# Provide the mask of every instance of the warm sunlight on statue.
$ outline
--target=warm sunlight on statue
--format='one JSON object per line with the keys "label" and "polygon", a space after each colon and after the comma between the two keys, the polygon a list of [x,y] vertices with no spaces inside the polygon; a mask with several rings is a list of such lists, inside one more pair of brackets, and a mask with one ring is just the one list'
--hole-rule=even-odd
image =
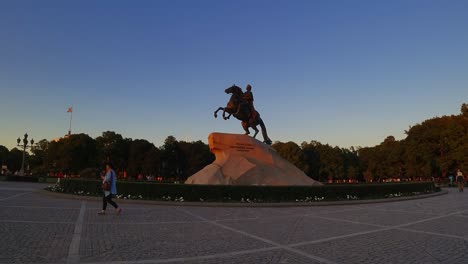
{"label": "warm sunlight on statue", "polygon": [[[263,138],[265,143],[269,145],[272,143],[271,139],[268,137],[266,128],[264,123],[259,114],[255,109],[253,105],[253,95],[251,91],[251,85],[247,85],[245,94],[239,86],[233,85],[225,90],[226,94],[231,94],[231,97],[226,107],[219,107],[214,113],[215,119],[217,116],[217,112],[223,109],[223,117],[226,121],[232,115],[242,122],[241,123],[246,135],[250,134],[249,128],[252,128],[255,132],[253,136],[255,138],[259,131],[257,128],[257,124],[261,126]],[[224,115],[227,111],[228,116]]]}

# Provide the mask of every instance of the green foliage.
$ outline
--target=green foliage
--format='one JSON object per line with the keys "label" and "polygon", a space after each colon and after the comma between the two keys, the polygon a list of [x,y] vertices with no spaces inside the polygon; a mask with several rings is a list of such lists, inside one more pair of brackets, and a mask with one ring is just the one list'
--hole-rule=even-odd
{"label": "green foliage", "polygon": [[195,142],[190,142],[192,143],[184,142],[179,142],[178,147],[180,151],[183,158],[182,163],[182,172],[181,181],[185,181],[187,177],[191,176],[197,172],[201,169],[214,161],[215,157],[209,150],[209,146],[200,141]]}
{"label": "green foliage", "polygon": [[97,162],[101,165],[108,161],[111,161],[117,170],[122,170],[128,168],[128,158],[129,148],[131,141],[130,139],[124,139],[121,135],[111,131],[102,132],[102,136],[96,137],[97,155]]}
{"label": "green foliage", "polygon": [[47,140],[43,139],[33,145],[31,149],[32,155],[30,158],[30,165],[35,168],[43,165],[44,164],[47,153],[47,148],[48,150],[49,143]]}
{"label": "green foliage", "polygon": [[147,174],[157,174],[159,171],[159,150],[151,143],[146,140],[137,139],[132,141],[129,146],[128,163],[128,174],[135,176],[141,173],[146,175]]}
{"label": "green foliage", "polygon": [[78,134],[74,135],[71,135],[58,141],[53,141],[48,145],[46,161],[48,167],[55,171],[59,171],[76,174],[84,168],[96,166],[96,156],[97,152],[95,140],[85,134]]}
{"label": "green foliage", "polygon": [[84,178],[99,179],[100,177],[100,170],[96,168],[85,168],[79,172],[80,177]]}
{"label": "green foliage", "polygon": [[290,141],[286,143],[279,142],[275,142],[272,146],[278,153],[281,156],[299,168],[303,168],[303,153],[301,148],[295,143],[291,141]]}
{"label": "green foliage", "polygon": [[457,168],[468,171],[468,119],[463,111],[466,107],[466,103],[462,107],[462,114],[455,116],[447,116],[430,119],[411,127],[406,133],[407,137],[403,140],[397,141],[392,137],[388,137],[380,145],[370,148],[363,148],[358,151],[359,159],[364,178],[368,181],[376,181],[383,180],[387,178],[428,179],[440,177],[444,178],[454,173]]}
{"label": "green foliage", "polygon": [[[114,164],[115,170],[121,176],[125,170],[129,179],[136,178],[138,174],[158,176],[163,176],[163,181],[183,181],[188,177],[213,161],[215,156],[209,151],[209,147],[201,141],[193,142],[178,142],[173,136],[169,136],[161,150],[146,140],[138,139],[134,140],[125,138],[111,131],[106,131],[95,140],[84,134],[71,135],[61,139],[52,141],[42,140],[31,149],[33,155],[29,158],[32,170],[35,175],[43,175],[61,172],[68,174],[78,174],[82,177],[94,178],[104,167],[104,163],[108,161]],[[23,152],[15,148],[10,151],[4,147],[0,148],[0,157],[10,169],[19,170]]]}
{"label": "green foliage", "polygon": [[337,147],[333,147],[327,144],[322,144],[316,141],[312,141],[309,143],[303,142],[300,147],[293,142],[282,143],[280,142],[276,142],[272,146],[278,153],[282,157],[294,164],[305,172],[311,178],[324,182],[331,180],[346,180],[351,179],[356,180],[360,180],[359,166],[359,162],[356,150],[341,149]]}
{"label": "green foliage", "polygon": [[174,136],[168,136],[165,141],[163,146],[161,148],[162,153],[161,154],[163,160],[161,166],[161,175],[166,178],[170,178],[176,180],[178,180],[183,173],[183,169],[182,165],[184,162],[184,158],[178,142]]}
{"label": "green foliage", "polygon": [[9,151],[5,146],[1,145],[0,146],[0,165],[5,165],[7,164],[7,160],[9,152]]}
{"label": "green foliage", "polygon": [[[343,149],[315,141],[303,142],[300,146],[293,142],[276,142],[272,146],[281,156],[295,165],[313,179],[321,181],[347,182],[351,180],[362,182],[378,182],[396,178],[405,179],[430,179],[434,177],[446,177],[458,168],[468,173],[468,104],[463,104],[459,115],[446,116],[430,119],[411,127],[406,133],[408,137],[399,141],[392,136],[387,137],[381,144],[373,147]],[[102,170],[104,161],[111,161],[114,165],[117,173],[126,171],[129,178],[134,178],[139,174],[159,176],[166,182],[181,182],[213,161],[215,156],[209,151],[209,146],[200,141],[194,142],[180,142],[173,136],[167,136],[163,146],[158,148],[146,140],[139,139],[133,140],[111,131],[107,131],[95,139],[83,134],[72,135],[56,141],[41,140],[36,146],[31,149],[32,155],[26,154],[26,166],[29,164],[34,174],[45,174],[49,172],[80,173],[85,169]],[[0,161],[8,166],[9,170],[14,172],[20,169],[22,160],[22,151],[15,148],[10,151],[0,145]]]}
{"label": "green foliage", "polygon": [[403,153],[400,142],[395,140],[394,136],[389,136],[378,146],[371,148],[363,148],[358,151],[361,169],[363,172],[364,179],[368,182],[377,182],[392,178],[403,178]]}
{"label": "green foliage", "polygon": [[464,103],[463,103],[461,107],[461,115],[465,117],[468,117],[468,104]]}
{"label": "green foliage", "polygon": [[23,151],[16,148],[13,148],[9,153],[7,159],[7,163],[8,169],[12,172],[19,171],[21,167],[23,154]]}
{"label": "green foliage", "polygon": [[[118,182],[117,187],[118,193],[123,197],[142,197],[139,199],[158,200],[178,200],[182,197],[184,201],[240,202],[244,201],[267,202],[323,201],[350,200],[358,200],[404,196],[434,192],[439,190],[432,182],[408,183],[378,184],[361,184],[310,186],[243,186],[221,185],[200,185],[178,184],[165,184],[130,182]],[[97,180],[69,179],[65,179],[61,181],[61,189],[66,193],[74,193],[94,195],[101,195],[101,182]]]}
{"label": "green foliage", "polygon": [[160,166],[160,152],[158,148],[157,148],[153,145],[145,154],[142,164],[142,172],[146,175],[157,175],[159,174]]}
{"label": "green foliage", "polygon": [[446,116],[427,120],[420,124],[411,127],[407,132],[407,138],[402,142],[403,148],[405,168],[407,176],[412,177],[424,177],[441,176],[445,177],[447,174],[452,173],[459,167],[463,171],[468,171],[468,117],[461,115],[456,116]]}

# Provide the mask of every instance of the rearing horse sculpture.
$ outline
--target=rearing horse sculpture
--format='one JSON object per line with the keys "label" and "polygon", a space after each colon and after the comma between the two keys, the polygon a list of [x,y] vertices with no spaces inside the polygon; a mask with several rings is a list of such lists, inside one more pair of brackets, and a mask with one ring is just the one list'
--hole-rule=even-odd
{"label": "rearing horse sculpture", "polygon": [[[272,143],[271,139],[268,137],[267,132],[265,125],[258,111],[253,119],[251,115],[252,112],[249,103],[243,99],[243,92],[241,88],[235,85],[233,85],[225,90],[226,94],[231,94],[231,97],[226,107],[219,107],[214,113],[214,117],[217,118],[217,112],[223,109],[223,117],[226,121],[232,115],[242,122],[241,123],[246,135],[250,134],[249,127],[255,130],[253,137],[255,138],[259,131],[257,128],[257,124],[261,126],[263,138],[265,143],[269,145]],[[225,116],[226,111],[230,115]]]}

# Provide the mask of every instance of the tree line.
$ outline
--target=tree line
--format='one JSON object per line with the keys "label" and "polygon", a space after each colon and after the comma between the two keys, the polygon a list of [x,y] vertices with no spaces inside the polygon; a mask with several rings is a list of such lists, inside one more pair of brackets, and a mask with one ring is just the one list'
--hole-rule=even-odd
{"label": "tree line", "polygon": [[[372,147],[360,147],[342,148],[321,143],[317,141],[304,142],[300,145],[293,142],[275,142],[272,146],[281,156],[294,164],[312,178],[324,182],[379,182],[391,180],[404,180],[427,179],[435,177],[447,177],[459,167],[466,175],[468,171],[468,105],[463,103],[460,114],[433,118],[411,127],[405,132],[406,138],[398,141],[392,136],[388,136],[379,145]],[[111,131],[107,131],[95,139],[85,134],[74,134],[56,141],[41,140],[31,150],[31,154],[27,153],[27,166],[33,174],[44,174],[59,171],[84,177],[96,177],[106,161],[111,161],[119,173],[125,172],[131,180],[140,174],[157,176],[164,181],[185,181],[185,179],[212,162],[215,157],[209,150],[209,146],[201,141],[192,142],[178,141],[174,136],[168,136],[162,146],[158,147],[144,139],[130,139]],[[6,147],[0,145],[0,161],[11,171],[20,170],[22,159],[22,151],[16,148],[9,151]]]}
{"label": "tree line", "polygon": [[393,180],[413,180],[439,178],[445,178],[454,173],[459,167],[466,175],[468,171],[468,104],[463,104],[459,115],[446,116],[433,118],[412,126],[405,132],[406,138],[402,140],[395,140],[394,136],[389,136],[379,145],[372,147],[351,147],[350,149],[335,147],[315,141],[303,142],[300,146],[293,142],[276,142],[273,146],[280,154],[301,169],[312,178],[324,182],[352,182],[356,181],[363,182],[379,182]]}
{"label": "tree line", "polygon": [[[139,175],[148,175],[159,176],[165,181],[182,181],[202,168],[214,161],[214,156],[209,150],[209,146],[200,141],[192,142],[177,141],[175,137],[169,135],[165,140],[164,145],[159,148],[146,140],[126,138],[112,131],[107,131],[95,139],[86,134],[73,134],[60,139],[51,141],[41,140],[31,149],[31,154],[27,153],[27,167],[31,168],[32,174],[40,175],[62,173],[69,175],[79,175],[83,177],[98,177],[106,162],[111,162],[120,176],[127,175],[129,179],[135,178]],[[8,168],[12,172],[20,170],[22,159],[22,151],[14,147],[10,152],[5,146],[0,146],[0,159]]]}

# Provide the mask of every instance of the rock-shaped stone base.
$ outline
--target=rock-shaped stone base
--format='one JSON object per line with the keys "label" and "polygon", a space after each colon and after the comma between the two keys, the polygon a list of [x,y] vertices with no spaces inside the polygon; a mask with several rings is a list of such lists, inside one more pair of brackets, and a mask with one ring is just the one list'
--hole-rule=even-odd
{"label": "rock-shaped stone base", "polygon": [[308,177],[305,173],[289,162],[278,155],[276,151],[271,147],[251,137],[246,135],[219,133],[211,133],[208,138],[210,150],[215,154],[216,160],[211,164],[207,166],[187,179],[186,184],[213,184],[236,185],[270,185],[274,186],[289,185],[320,185],[322,184]]}

